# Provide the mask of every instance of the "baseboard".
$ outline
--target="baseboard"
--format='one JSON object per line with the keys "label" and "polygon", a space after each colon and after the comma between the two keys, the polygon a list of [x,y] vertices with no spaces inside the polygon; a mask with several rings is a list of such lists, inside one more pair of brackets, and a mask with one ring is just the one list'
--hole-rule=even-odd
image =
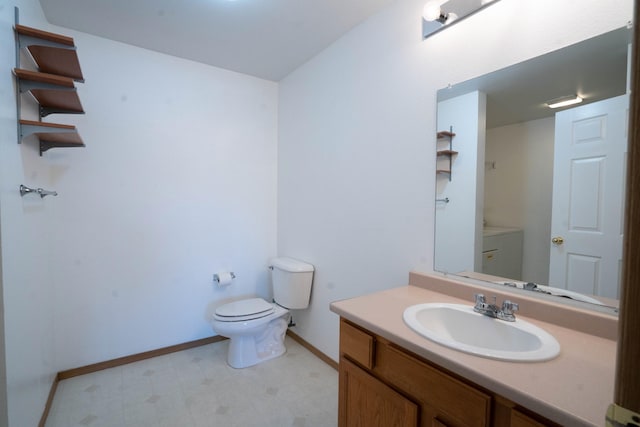
{"label": "baseboard", "polygon": [[287,335],[304,347],[317,357],[323,361],[336,370],[338,370],[338,363],[321,351],[312,345],[290,329],[287,330]]}
{"label": "baseboard", "polygon": [[37,427],[45,427],[46,421],[48,416],[51,409],[52,404],[59,382],[59,374],[55,376],[49,392],[48,398],[46,402],[44,410],[40,420]]}
{"label": "baseboard", "polygon": [[[91,373],[147,359],[172,353],[209,344],[229,339],[218,335],[184,343],[153,350],[97,363],[67,370],[58,372],[53,385],[49,399],[52,400],[55,393],[54,387],[57,387],[57,382],[74,377]],[[339,364],[291,330],[289,328],[286,333],[293,339],[323,361],[337,370]]]}
{"label": "baseboard", "polygon": [[77,376],[91,373],[110,368],[116,367],[135,362],[176,352],[209,344],[221,341],[228,339],[219,335],[167,347],[118,358],[85,366],[71,369],[59,372],[57,378],[59,381]]}

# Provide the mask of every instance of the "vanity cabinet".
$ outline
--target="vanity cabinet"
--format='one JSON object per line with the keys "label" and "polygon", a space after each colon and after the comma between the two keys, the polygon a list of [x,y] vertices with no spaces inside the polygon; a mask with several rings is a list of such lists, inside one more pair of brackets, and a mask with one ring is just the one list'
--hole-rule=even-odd
{"label": "vanity cabinet", "polygon": [[340,324],[339,427],[365,426],[370,427],[410,426],[431,427],[529,427],[558,425],[533,414],[509,401],[450,373],[428,361],[342,318]]}

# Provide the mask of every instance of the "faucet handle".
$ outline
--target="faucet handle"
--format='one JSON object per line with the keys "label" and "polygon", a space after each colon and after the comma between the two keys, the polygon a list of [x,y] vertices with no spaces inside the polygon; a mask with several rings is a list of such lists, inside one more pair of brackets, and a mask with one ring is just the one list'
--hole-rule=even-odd
{"label": "faucet handle", "polygon": [[516,303],[512,302],[509,300],[505,300],[502,304],[502,312],[505,314],[512,314],[517,311],[518,311],[519,307],[520,306]]}
{"label": "faucet handle", "polygon": [[478,293],[476,294],[474,294],[475,302],[476,305],[482,304],[486,303],[486,299],[484,295],[485,294]]}

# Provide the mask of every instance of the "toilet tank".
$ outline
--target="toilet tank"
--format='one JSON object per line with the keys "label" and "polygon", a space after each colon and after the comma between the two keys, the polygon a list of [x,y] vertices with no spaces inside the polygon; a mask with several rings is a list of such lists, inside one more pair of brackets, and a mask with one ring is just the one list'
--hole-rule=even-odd
{"label": "toilet tank", "polygon": [[274,301],[281,306],[290,309],[305,309],[309,305],[314,269],[313,265],[297,260],[285,257],[279,257],[271,260],[269,265],[271,270]]}

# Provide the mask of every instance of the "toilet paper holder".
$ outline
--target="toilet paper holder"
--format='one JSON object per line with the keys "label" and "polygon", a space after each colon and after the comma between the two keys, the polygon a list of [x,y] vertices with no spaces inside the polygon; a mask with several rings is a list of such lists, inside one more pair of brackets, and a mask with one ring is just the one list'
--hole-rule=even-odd
{"label": "toilet paper holder", "polygon": [[[219,283],[220,283],[220,277],[217,273],[213,275],[213,278],[214,282]],[[232,272],[229,273],[232,279],[235,279],[236,277],[236,275]]]}

